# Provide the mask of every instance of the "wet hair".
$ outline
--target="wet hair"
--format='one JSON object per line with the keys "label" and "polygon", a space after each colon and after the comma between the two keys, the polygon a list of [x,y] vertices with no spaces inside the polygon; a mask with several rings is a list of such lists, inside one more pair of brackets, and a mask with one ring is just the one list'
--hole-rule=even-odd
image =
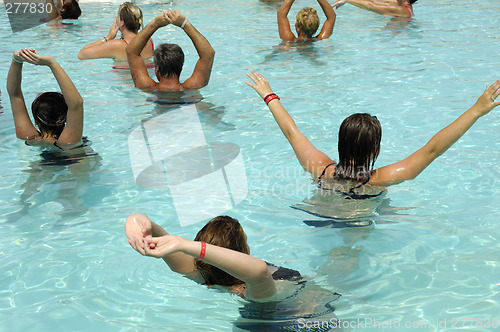
{"label": "wet hair", "polygon": [[342,123],[339,130],[338,150],[339,154],[339,161],[334,173],[334,178],[366,182],[370,179],[370,175],[380,151],[380,144],[382,132],[380,123],[376,117],[366,113],[356,113],[346,118]]}
{"label": "wet hair", "polygon": [[158,70],[160,77],[167,77],[180,76],[184,62],[184,53],[179,45],[165,43],[160,45],[155,49],[154,54],[154,61],[155,65]]}
{"label": "wet hair", "polygon": [[118,20],[123,21],[126,28],[133,33],[137,33],[143,26],[143,17],[142,10],[138,6],[133,3],[129,2],[125,2],[119,7],[118,16]]}
{"label": "wet hair", "polygon": [[419,0],[409,0],[410,4],[412,4],[416,2],[417,1]]}
{"label": "wet hair", "polygon": [[[235,219],[228,216],[218,216],[209,221],[198,233],[194,240],[201,241],[247,254],[250,254],[246,239],[246,236],[240,223]],[[204,279],[206,285],[216,285],[231,286],[245,283],[238,279],[216,267],[199,260],[195,260],[195,266]]]}
{"label": "wet hair", "polygon": [[77,1],[76,0],[72,0],[69,2],[64,2],[64,3],[61,9],[61,15],[62,19],[78,19],[78,18],[81,14],[81,10]]}
{"label": "wet hair", "polygon": [[318,28],[320,23],[318,15],[316,10],[310,7],[305,7],[299,11],[296,17],[297,21],[297,25],[300,29],[306,36],[306,37],[311,38]]}
{"label": "wet hair", "polygon": [[31,106],[33,116],[38,127],[42,135],[49,135],[58,138],[62,132],[65,126],[66,118],[68,107],[62,94],[58,92],[45,92],[36,97]]}

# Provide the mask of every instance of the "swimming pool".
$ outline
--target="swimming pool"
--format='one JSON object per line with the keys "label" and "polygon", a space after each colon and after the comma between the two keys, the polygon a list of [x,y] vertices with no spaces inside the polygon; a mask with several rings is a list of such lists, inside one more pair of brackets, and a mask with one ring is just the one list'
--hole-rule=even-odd
{"label": "swimming pool", "polygon": [[[262,1],[204,1],[174,2],[174,7],[187,16],[218,51],[210,84],[201,91],[203,102],[197,107],[205,141],[233,143],[241,152],[248,191],[243,201],[226,212],[243,223],[254,256],[300,271],[323,287],[343,295],[334,303],[339,320],[353,322],[352,331],[377,330],[374,320],[384,324],[409,322],[416,331],[450,330],[465,325],[474,330],[494,330],[483,326],[500,318],[499,229],[499,154],[498,109],[478,121],[466,136],[413,181],[391,188],[371,218],[376,224],[365,228],[314,228],[302,222],[316,217],[290,207],[308,198],[313,187],[263,103],[245,83],[245,72],[253,68],[264,74],[301,129],[320,148],[335,156],[338,125],[349,113],[370,112],[382,121],[383,135],[378,167],[402,159],[424,144],[435,133],[472,105],[487,85],[499,78],[498,2],[457,1],[417,2],[414,22],[394,21],[346,5],[339,10],[333,37],[306,49],[279,49],[274,4]],[[39,151],[16,139],[5,85],[1,87],[0,144],[1,201],[0,214],[0,331],[61,331],[232,330],[241,302],[236,297],[204,288],[174,274],[161,261],[140,257],[128,244],[123,230],[125,216],[141,211],[173,233],[193,239],[202,222],[181,228],[169,190],[138,187],[131,167],[129,137],[139,126],[167,113],[165,107],[147,101],[150,95],[133,88],[128,72],[113,70],[111,60],[78,61],[76,55],[80,47],[103,36],[108,30],[120,2],[81,2],[83,16],[73,25],[54,30],[44,25],[23,32],[1,34],[0,76],[5,83],[12,50],[29,46],[58,58],[85,99],[85,134],[92,142],[92,148],[101,158],[86,170],[47,169],[39,167]],[[47,68],[25,67],[23,90],[29,103],[39,92],[57,86]],[[153,37],[156,43],[170,41],[180,44],[187,54],[183,78],[193,70],[195,49],[180,31],[168,28]],[[170,6],[139,1],[147,22],[161,9]],[[4,7],[0,6],[0,27],[10,29]],[[310,5],[308,1],[298,0],[291,11]],[[357,321],[372,321],[372,325],[358,326]]]}

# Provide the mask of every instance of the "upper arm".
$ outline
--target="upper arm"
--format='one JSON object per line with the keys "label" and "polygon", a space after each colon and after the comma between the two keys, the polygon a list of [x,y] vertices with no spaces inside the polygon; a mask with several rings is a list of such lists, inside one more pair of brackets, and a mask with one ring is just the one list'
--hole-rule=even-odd
{"label": "upper arm", "polygon": [[284,40],[295,40],[296,38],[292,31],[291,30],[289,21],[287,16],[288,12],[284,13],[280,8],[277,13],[278,29],[279,33],[279,37]]}
{"label": "upper arm", "polygon": [[319,2],[327,18],[327,20],[325,21],[321,30],[317,37],[319,39],[325,39],[329,38],[332,34],[336,19],[336,14],[332,6],[330,6],[327,2],[323,0],[319,0]]}
{"label": "upper arm", "polygon": [[84,117],[83,113],[83,100],[82,103],[75,105],[68,109],[65,127],[62,132],[58,139],[58,142],[72,144],[80,142],[82,138],[83,132]]}
{"label": "upper arm", "polygon": [[120,51],[124,52],[126,44],[119,40],[114,39],[107,42],[102,42],[99,44],[92,46],[88,45],[82,48],[78,54],[78,58],[81,60],[91,59],[108,58],[114,58],[119,56]]}
{"label": "upper arm", "polygon": [[334,161],[324,153],[316,148],[307,138],[307,137],[300,132],[299,132],[288,138],[288,139],[300,163],[305,170],[310,173],[315,178],[319,177],[325,167]]}
{"label": "upper arm", "polygon": [[192,74],[182,85],[185,89],[196,89],[201,88],[207,85],[210,78],[214,60],[215,53],[212,53],[212,55],[207,57],[199,58],[196,64]]}
{"label": "upper arm", "polygon": [[33,124],[29,117],[23,95],[19,96],[10,96],[10,101],[15,125],[16,135],[19,138],[25,139],[31,137],[39,135],[38,131]]}
{"label": "upper arm", "polygon": [[384,15],[399,16],[406,17],[410,17],[411,15],[408,9],[403,6],[396,3],[390,2],[390,3],[375,1],[377,2],[373,3],[370,7],[370,10],[379,14]]}
{"label": "upper arm", "polygon": [[383,185],[385,186],[397,184],[409,180],[413,179],[417,176],[434,160],[440,155],[437,154],[427,153],[426,145],[405,159],[395,163],[379,168],[374,171],[370,180],[371,184]]}
{"label": "upper arm", "polygon": [[131,54],[127,54],[127,57],[130,68],[131,75],[133,80],[136,87],[141,88],[150,88],[156,86],[157,84],[149,75],[145,64],[143,58],[139,55]]}
{"label": "upper arm", "polygon": [[272,277],[272,274],[266,262],[260,259],[260,262],[253,267],[258,270],[257,277],[252,279],[253,280],[246,281],[247,289],[247,295],[252,299],[261,299],[266,298],[272,296],[276,293],[276,288],[275,283]]}

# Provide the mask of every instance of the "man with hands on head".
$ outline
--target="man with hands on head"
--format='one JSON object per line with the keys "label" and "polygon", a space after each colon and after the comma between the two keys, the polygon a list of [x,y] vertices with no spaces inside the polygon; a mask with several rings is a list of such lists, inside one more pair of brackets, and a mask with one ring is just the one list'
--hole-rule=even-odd
{"label": "man with hands on head", "polygon": [[[182,14],[175,10],[169,10],[157,16],[143,29],[142,29],[126,48],[127,57],[130,67],[131,73],[135,86],[139,88],[150,89],[155,89],[165,91],[174,91],[198,89],[203,87],[208,84],[212,69],[215,54],[214,50],[208,41]],[[191,76],[182,83],[179,80],[184,61],[184,54],[182,50],[178,45],[165,43],[160,45],[155,49],[154,54],[155,72],[158,82],[149,77],[147,69],[143,59],[140,54],[147,42],[156,31],[160,28],[168,25],[169,23],[182,28],[192,41],[195,47],[199,57]]]}

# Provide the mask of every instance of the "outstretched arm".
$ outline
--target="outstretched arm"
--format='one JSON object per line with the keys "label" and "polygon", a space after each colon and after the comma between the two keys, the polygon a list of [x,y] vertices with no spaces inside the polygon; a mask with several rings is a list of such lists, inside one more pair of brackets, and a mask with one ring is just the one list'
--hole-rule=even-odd
{"label": "outstretched arm", "polygon": [[27,139],[31,137],[38,136],[39,134],[29,117],[21,87],[23,61],[19,56],[19,52],[14,52],[7,78],[7,90],[8,92],[12,110],[16,133],[17,138]]}
{"label": "outstretched arm", "polygon": [[166,15],[172,24],[183,28],[184,31],[191,40],[197,52],[199,57],[192,74],[182,85],[185,89],[198,89],[207,85],[210,78],[215,55],[215,51],[207,39],[181,14],[175,10],[169,10]]}
{"label": "outstretched arm", "polygon": [[332,6],[331,7],[327,0],[318,0],[318,2],[322,8],[323,11],[327,19],[324,23],[322,28],[321,31],[317,37],[319,39],[325,39],[329,38],[332,34],[336,19],[336,14]]}
{"label": "outstretched arm", "polygon": [[157,16],[143,29],[133,39],[126,48],[127,58],[130,67],[131,75],[136,87],[141,88],[149,88],[154,86],[157,84],[153,79],[149,77],[148,71],[143,59],[140,55],[146,44],[151,37],[158,29],[171,23],[168,19],[165,12]]}
{"label": "outstretched arm", "polygon": [[[138,213],[131,215],[126,219],[125,230],[127,236],[129,240],[129,244],[136,250],[142,254],[141,250],[144,251],[144,240],[153,237],[161,237],[168,234],[161,226],[151,221],[146,215]],[[185,275],[195,280],[195,271],[194,258],[181,252],[178,252],[164,257],[162,258],[172,271]]]}
{"label": "outstretched arm", "polygon": [[19,56],[24,62],[28,62],[37,65],[44,65],[49,67],[57,81],[63,95],[68,108],[65,127],[58,139],[58,142],[72,144],[80,142],[82,138],[83,128],[83,99],[67,74],[54,58],[50,56],[36,54],[34,50],[22,49],[19,54]]}
{"label": "outstretched arm", "polygon": [[119,29],[117,23],[117,18],[115,17],[114,21],[108,33],[105,37],[87,45],[82,48],[78,54],[78,59],[82,60],[104,58],[113,58],[117,56],[122,48],[124,44],[119,40],[114,40],[116,36]]}
{"label": "outstretched arm", "polygon": [[[313,178],[319,177],[324,168],[329,164],[333,162],[328,156],[316,148],[307,138],[304,134],[300,132],[292,118],[282,105],[279,99],[273,99],[268,104],[272,114],[283,133],[291,145],[300,163],[304,169],[312,174]],[[264,98],[268,95],[274,93],[266,79],[260,74],[252,70],[252,74],[246,74],[254,83],[245,82],[246,84],[255,89],[260,97]]]}
{"label": "outstretched arm", "polygon": [[399,16],[406,17],[412,16],[409,10],[395,2],[387,2],[375,0],[338,0],[331,6],[338,8],[344,4],[344,3],[348,3],[357,7],[370,11],[383,15]]}
{"label": "outstretched arm", "polygon": [[[256,299],[266,298],[275,294],[276,290],[274,281],[265,261],[243,253],[209,244],[206,245],[203,261],[218,268],[235,277],[245,282],[247,286],[247,293],[251,298]],[[199,257],[202,251],[202,243],[197,241],[191,241],[175,235],[166,235],[161,237],[144,239],[144,250],[137,250],[144,255],[156,257],[164,257],[181,252],[190,256],[192,260]]]}
{"label": "outstretched arm", "polygon": [[284,0],[277,13],[278,27],[279,35],[282,40],[295,40],[296,38],[291,29],[289,21],[287,16],[291,8],[291,7],[295,0]]}
{"label": "outstretched arm", "polygon": [[413,179],[421,173],[429,164],[446,151],[459,139],[463,136],[474,123],[482,116],[490,112],[493,108],[497,107],[500,103],[494,101],[500,94],[500,79],[486,89],[473,106],[452,123],[437,133],[425,146],[418,150],[407,158],[394,164],[382,167],[376,170],[370,179],[370,183],[384,185],[390,185]]}

